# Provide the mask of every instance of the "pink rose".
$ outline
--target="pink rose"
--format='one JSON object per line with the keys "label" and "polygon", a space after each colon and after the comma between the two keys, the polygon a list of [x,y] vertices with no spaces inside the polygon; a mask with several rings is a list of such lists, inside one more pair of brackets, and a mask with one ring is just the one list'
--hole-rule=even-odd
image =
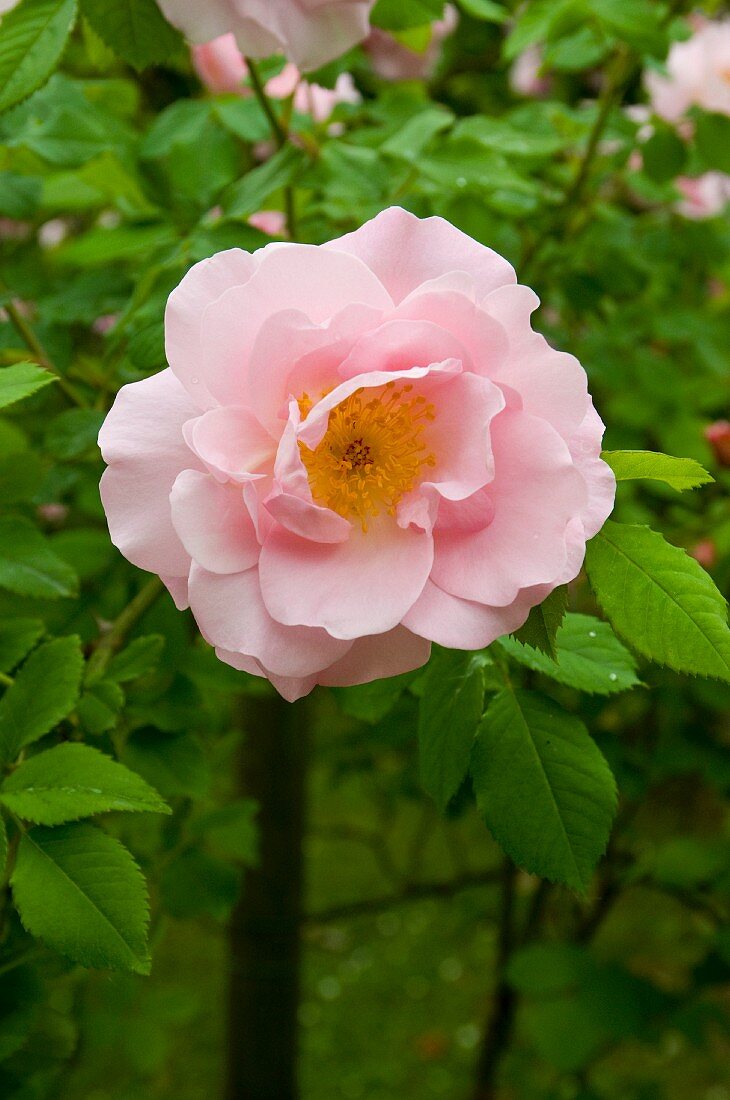
{"label": "pink rose", "polygon": [[533,45],[524,50],[515,60],[511,67],[509,75],[509,82],[513,91],[520,95],[533,98],[540,98],[550,94],[552,83],[552,79],[541,72],[543,61],[543,49],[538,45]]}
{"label": "pink rose", "polygon": [[676,205],[677,212],[687,218],[698,220],[715,216],[721,213],[730,199],[730,176],[720,172],[708,172],[696,178],[680,176],[674,181],[683,198]]}
{"label": "pink rose", "polygon": [[438,60],[441,44],[445,38],[452,33],[458,22],[458,14],[455,8],[450,4],[445,7],[443,18],[432,23],[430,40],[425,50],[421,52],[410,49],[385,31],[373,27],[363,47],[369,55],[375,72],[384,79],[392,81],[428,79]]}
{"label": "pink rose", "polygon": [[701,565],[706,569],[712,569],[717,563],[717,547],[713,539],[709,538],[697,542],[690,550],[691,556]]}
{"label": "pink rose", "polygon": [[253,227],[270,236],[277,237],[285,236],[286,230],[286,219],[283,212],[274,210],[262,210],[251,215],[248,219],[248,223]]}
{"label": "pink rose", "polygon": [[99,436],[107,468],[100,487],[113,542],[132,563],[161,575],[181,608],[189,604],[204,636],[226,663],[267,678],[290,700],[309,692],[314,684],[347,685],[405,672],[426,662],[432,642],[461,649],[478,649],[522,624],[532,606],[579,573],[587,540],[597,532],[614,506],[615,477],[600,458],[603,426],[592,405],[584,370],[573,356],[552,349],[528,320],[539,301],[504,259],[439,218],[421,219],[392,207],[353,233],[321,246],[274,243],[252,254],[234,248],[195,265],[170,297],[166,314],[166,348],[170,369],[122,388]]}
{"label": "pink rose", "polygon": [[[280,72],[266,83],[265,89],[268,96],[274,99],[284,99],[293,94],[295,109],[303,114],[309,114],[315,122],[326,122],[339,102],[359,103],[361,98],[349,73],[340,74],[332,90],[303,80],[297,67],[289,61]],[[232,34],[227,34],[202,45],[192,46],[191,53],[194,67],[205,86],[214,93],[237,93],[243,96],[252,95],[251,91],[244,83],[248,75],[248,68]]]}
{"label": "pink rose", "polygon": [[160,7],[168,20],[180,29],[191,43],[206,43],[220,36],[232,33],[242,53],[255,58],[282,52],[302,70],[312,70],[339,56],[367,36],[369,25],[369,16],[374,0],[158,0]]}
{"label": "pink rose", "polygon": [[233,34],[225,34],[208,42],[192,46],[191,55],[194,67],[202,83],[213,93],[242,93],[249,90],[244,88],[243,83],[248,75],[248,70]]}
{"label": "pink rose", "polygon": [[716,461],[719,465],[730,467],[730,421],[721,420],[708,425],[704,432],[705,438],[711,447]]}
{"label": "pink rose", "polygon": [[645,81],[654,111],[669,122],[677,122],[693,104],[709,111],[730,115],[730,19],[721,21],[700,23],[694,34],[686,41],[672,44],[667,61],[667,77],[651,71],[646,74]]}

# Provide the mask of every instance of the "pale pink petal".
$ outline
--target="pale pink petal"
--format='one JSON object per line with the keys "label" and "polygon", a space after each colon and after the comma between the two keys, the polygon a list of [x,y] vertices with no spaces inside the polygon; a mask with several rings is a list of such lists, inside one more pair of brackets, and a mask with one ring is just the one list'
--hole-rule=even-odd
{"label": "pale pink petal", "polygon": [[230,483],[223,486],[208,474],[187,470],[179,474],[172,489],[170,500],[173,524],[186,550],[194,561],[212,573],[233,573],[249,569],[257,563],[260,549],[254,525],[245,504],[241,487]]}
{"label": "pale pink petal", "polygon": [[270,471],[276,452],[276,443],[269,433],[264,430],[258,420],[246,408],[229,406],[212,409],[185,425],[185,433],[189,445],[209,471],[220,480],[234,479],[242,482]]}
{"label": "pale pink petal", "polygon": [[443,497],[453,500],[461,500],[471,496],[493,478],[494,462],[489,430],[492,419],[505,408],[505,399],[501,390],[487,379],[473,374],[461,374],[451,379],[441,387],[434,402],[435,418],[428,426],[423,438],[436,463],[424,484],[425,489],[432,487]]}
{"label": "pale pink petal", "polygon": [[230,0],[205,0],[204,4],[196,0],[158,0],[159,6],[169,22],[181,29],[190,41],[203,44],[230,31]]}
{"label": "pale pink petal", "polygon": [[601,458],[601,444],[604,431],[603,423],[589,400],[589,409],[577,432],[568,439],[568,445],[576,466],[584,478],[588,488],[588,503],[581,513],[586,540],[592,538],[601,528],[613,510],[616,488],[616,480],[612,470]]}
{"label": "pale pink petal", "polygon": [[238,404],[246,391],[250,357],[258,334],[267,318],[284,310],[302,311],[315,325],[324,322],[350,304],[359,303],[382,310],[390,307],[390,298],[381,283],[363,263],[353,256],[328,252],[323,247],[275,242],[256,253],[257,269],[246,285],[234,285],[206,308],[203,315],[203,330],[201,372],[210,391],[221,403]]}
{"label": "pale pink petal", "polygon": [[233,35],[229,33],[202,44],[193,46],[191,52],[194,67],[202,83],[213,93],[244,93],[243,82],[247,75],[247,68]]}
{"label": "pale pink petal", "polygon": [[256,267],[256,261],[252,255],[240,249],[231,249],[217,254],[194,265],[169,297],[165,313],[165,347],[167,360],[174,373],[191,395],[199,408],[209,408],[218,403],[209,391],[203,372],[201,333],[202,316],[207,306],[232,287],[246,284]]}
{"label": "pale pink petal", "polygon": [[528,617],[530,609],[549,594],[551,586],[538,586],[522,589],[511,604],[503,607],[493,607],[479,603],[465,600],[449,594],[429,580],[420,597],[404,618],[403,625],[424,637],[442,646],[469,651],[485,648],[498,638],[519,628]]}
{"label": "pale pink petal", "polygon": [[553,349],[541,334],[535,333],[529,325],[529,314],[538,301],[533,292],[520,286],[500,288],[483,301],[482,307],[499,321],[509,337],[509,355],[492,377],[515,390],[521,397],[525,411],[548,420],[562,435],[566,436],[577,430],[586,415],[589,403],[586,373],[575,356]]}
{"label": "pale pink petal", "polygon": [[156,375],[125,386],[120,390],[99,434],[99,445],[108,467],[101,480],[100,490],[112,541],[129,561],[141,568],[168,577],[187,576],[190,560],[172,524],[169,497],[174,481],[183,469],[202,469],[201,463],[183,441],[182,424],[197,411],[190,398],[169,369]]}
{"label": "pale pink petal", "polygon": [[325,628],[333,637],[351,639],[367,634],[384,633],[397,625],[418,597],[429,574],[433,559],[432,539],[425,533],[414,528],[402,529],[388,517],[380,517],[364,532],[355,525],[347,543],[320,545],[296,536],[281,528],[273,528],[264,544],[260,561],[261,590],[267,609],[281,623]]}
{"label": "pale pink petal", "polygon": [[326,250],[348,253],[358,257],[378,276],[397,304],[419,285],[448,271],[465,271],[473,276],[481,294],[485,295],[499,286],[517,281],[514,270],[506,260],[490,249],[478,243],[441,218],[433,217],[422,220],[398,207],[390,207],[356,231],[322,246]]}
{"label": "pale pink petal", "polygon": [[346,380],[325,395],[310,411],[303,422],[299,432],[299,439],[312,449],[320,442],[326,430],[330,411],[359,389],[377,389],[395,381],[419,382],[418,392],[428,396],[432,391],[440,388],[461,372],[461,364],[459,360],[450,359],[443,362],[435,362],[425,367],[414,367],[410,369],[387,371],[376,371]]}
{"label": "pale pink petal", "polygon": [[160,578],[170,594],[177,609],[181,611],[185,610],[189,607],[188,590],[188,577],[162,576]]}
{"label": "pale pink petal", "polygon": [[379,371],[406,371],[414,367],[423,367],[450,359],[459,360],[464,371],[473,369],[470,357],[464,345],[448,331],[429,320],[392,320],[384,323],[363,334],[341,364],[338,371],[339,377],[344,380]]}
{"label": "pale pink petal", "polygon": [[355,641],[347,654],[317,676],[318,683],[328,686],[348,686],[370,682],[378,679],[402,674],[421,667],[429,660],[431,644],[402,626],[398,626],[387,633],[360,638]]}
{"label": "pale pink petal", "polygon": [[[477,373],[490,378],[500,377],[499,373],[509,354],[509,345],[506,333],[500,318],[496,319],[478,305],[469,294],[448,286],[454,281],[448,280],[435,280],[414,292],[397,307],[395,317],[426,320],[453,334],[467,352],[471,368]],[[516,284],[511,284],[504,289],[513,290],[518,289]]]}
{"label": "pale pink petal", "polygon": [[191,569],[189,588],[191,609],[203,635],[212,645],[255,658],[268,670],[276,675],[291,677],[308,676],[331,664],[349,649],[351,642],[332,637],[324,630],[298,626],[285,626],[271,618],[262,600],[257,568],[230,575],[213,574],[194,564]]}
{"label": "pale pink petal", "polygon": [[301,311],[285,310],[270,317],[261,325],[250,355],[246,393],[246,404],[270,432],[278,435],[287,416],[289,397],[302,398],[305,394],[315,402],[338,381],[338,368],[362,332],[376,326],[383,311],[354,303],[347,306],[325,322],[316,325]]}
{"label": "pale pink petal", "polygon": [[514,601],[520,589],[539,584],[556,584],[567,562],[566,529],[569,520],[581,515],[587,501],[587,491],[584,479],[575,467],[567,445],[547,422],[515,410],[507,409],[492,421],[491,434],[496,463],[495,478],[489,492],[495,507],[493,521],[483,530],[470,534],[434,530],[435,556],[432,580],[447,592],[468,600],[503,607]]}
{"label": "pale pink petal", "polygon": [[237,669],[251,675],[268,679],[279,694],[288,702],[292,702],[309,694],[317,684],[316,676],[302,677],[298,678],[278,676],[263,668],[258,661],[243,654],[227,651],[219,647],[214,651],[219,659]]}

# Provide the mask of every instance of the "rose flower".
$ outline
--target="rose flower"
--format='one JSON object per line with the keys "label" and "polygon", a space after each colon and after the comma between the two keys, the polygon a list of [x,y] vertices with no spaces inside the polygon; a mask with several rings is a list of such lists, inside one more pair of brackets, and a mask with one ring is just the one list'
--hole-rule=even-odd
{"label": "rose flower", "polygon": [[180,29],[190,43],[205,43],[231,32],[243,54],[256,58],[282,52],[303,71],[313,70],[338,57],[367,36],[369,29],[369,16],[374,0],[157,0],[168,21]]}
{"label": "rose flower", "polygon": [[439,218],[421,219],[392,207],[355,232],[321,246],[275,242],[252,254],[234,248],[195,265],[170,297],[166,314],[167,370],[122,388],[99,436],[107,468],[100,487],[113,542],[134,565],[160,574],[181,608],[189,604],[203,635],[224,662],[268,679],[290,700],[309,692],[315,684],[349,685],[415,669],[428,659],[431,642],[471,651],[522,625],[531,607],[578,574],[588,540],[612,511],[614,476],[600,458],[603,426],[591,403],[584,370],[573,356],[554,350],[529,324],[537,299],[504,259]]}

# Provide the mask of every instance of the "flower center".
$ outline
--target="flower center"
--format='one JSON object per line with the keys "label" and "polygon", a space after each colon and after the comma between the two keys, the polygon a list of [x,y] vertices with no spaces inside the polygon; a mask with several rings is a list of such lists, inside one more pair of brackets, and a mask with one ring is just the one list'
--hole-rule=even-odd
{"label": "flower center", "polygon": [[[421,395],[412,396],[412,384],[397,387],[394,381],[367,393],[361,387],[330,412],[327,431],[315,449],[299,443],[301,456],[308,475],[313,499],[344,517],[358,519],[366,532],[369,517],[376,517],[384,511],[393,515],[400,499],[415,487],[423,466],[433,467],[436,461],[422,438],[427,423],[435,418],[434,406]],[[299,404],[303,410],[312,406],[305,394]]]}

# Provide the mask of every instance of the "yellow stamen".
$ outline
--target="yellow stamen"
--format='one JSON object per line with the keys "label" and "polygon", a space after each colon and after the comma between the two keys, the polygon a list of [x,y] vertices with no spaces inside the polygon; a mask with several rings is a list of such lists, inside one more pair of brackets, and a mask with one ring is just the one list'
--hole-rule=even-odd
{"label": "yellow stamen", "polygon": [[422,396],[410,396],[413,387],[410,383],[397,388],[394,381],[366,393],[361,387],[330,412],[327,430],[320,443],[313,450],[300,442],[300,450],[314,499],[346,518],[360,520],[363,531],[367,530],[368,520],[384,511],[393,515],[401,498],[415,487],[423,466],[435,466],[435,460],[422,437],[427,423],[435,418],[435,408]]}

